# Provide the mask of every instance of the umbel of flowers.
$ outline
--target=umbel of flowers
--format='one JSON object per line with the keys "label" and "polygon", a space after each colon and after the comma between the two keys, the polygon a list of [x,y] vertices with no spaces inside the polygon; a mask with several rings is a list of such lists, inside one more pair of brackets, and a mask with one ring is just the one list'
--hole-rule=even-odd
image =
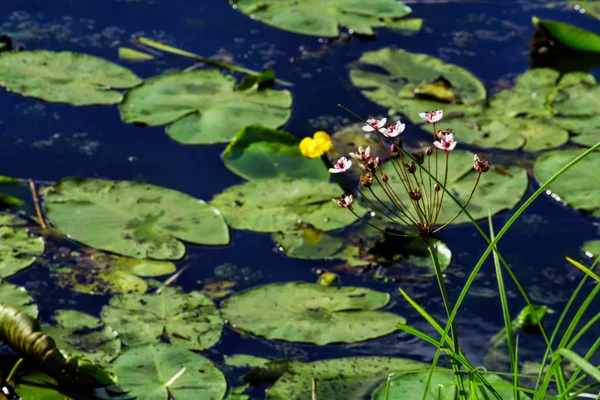
{"label": "umbel of flowers", "polygon": [[[353,182],[355,189],[374,211],[380,212],[396,224],[400,224],[411,230],[411,234],[423,236],[434,236],[437,231],[443,227],[435,227],[443,203],[446,191],[441,189],[447,185],[450,154],[457,144],[451,129],[436,130],[436,124],[443,119],[443,110],[419,113],[419,116],[433,127],[433,146],[429,146],[418,152],[408,154],[401,147],[399,137],[405,129],[405,125],[400,121],[386,127],[387,118],[369,119],[363,129],[368,132],[376,132],[381,146],[390,161],[383,165],[379,157],[371,157],[371,149],[359,147],[357,151],[349,153],[350,158],[342,157],[328,170],[332,173],[346,173],[352,166],[354,160],[363,171],[360,177],[360,185]],[[472,166],[479,174],[470,195],[463,208],[467,206],[476,188],[482,173],[489,170],[489,163],[475,155]],[[355,212],[352,205],[354,200],[353,193],[348,193],[332,200],[341,207],[346,208],[360,218]],[[439,176],[441,162],[445,164],[443,176]],[[380,186],[379,195],[373,190],[374,184]],[[395,174],[398,179],[391,181],[388,174]],[[381,193],[385,194],[387,201],[380,199]],[[399,195],[399,191],[406,191],[406,196]],[[450,222],[457,218],[460,211]]]}

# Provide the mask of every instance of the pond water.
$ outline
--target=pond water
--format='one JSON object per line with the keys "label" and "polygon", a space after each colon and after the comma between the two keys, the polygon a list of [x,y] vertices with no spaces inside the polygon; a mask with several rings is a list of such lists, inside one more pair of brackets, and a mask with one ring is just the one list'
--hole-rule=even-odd
{"label": "pond water", "polygon": [[[532,16],[569,22],[599,32],[598,21],[563,6],[548,9],[546,2],[508,1],[410,1],[415,16],[425,20],[421,31],[408,35],[380,28],[375,39],[329,40],[287,32],[256,22],[230,6],[226,0],[101,0],[3,0],[0,6],[0,31],[8,34],[28,50],[43,49],[88,53],[119,63],[117,48],[131,45],[132,35],[141,34],[205,56],[221,55],[234,64],[256,70],[269,66],[275,70],[278,78],[294,83],[292,117],[283,128],[301,138],[321,129],[332,132],[353,118],[338,107],[340,103],[364,116],[382,116],[387,110],[365,98],[350,82],[348,66],[365,52],[389,46],[435,56],[473,72],[492,93],[529,68],[529,46],[534,30]],[[75,107],[44,102],[3,91],[0,95],[0,154],[3,175],[53,182],[67,176],[141,181],[177,190],[207,201],[227,188],[245,181],[224,167],[221,155],[226,145],[184,146],[167,137],[163,127],[139,127],[122,123],[117,106]],[[590,263],[581,250],[582,243],[598,238],[598,220],[570,208],[548,196],[541,196],[519,219],[500,243],[500,250],[536,303],[546,305],[558,312],[545,319],[546,327],[551,327],[582,275],[565,260],[565,255]],[[291,259],[279,253],[271,235],[232,229],[230,245],[222,247],[187,246],[188,254],[177,266],[191,265],[175,282],[187,291],[200,289],[206,279],[219,279],[215,273],[230,265],[238,279],[236,291],[274,282],[315,281],[314,267],[331,269],[340,262]],[[402,332],[355,344],[321,346],[273,341],[242,335],[226,327],[219,343],[203,354],[220,365],[224,355],[244,354],[306,361],[360,355],[400,356],[430,363],[436,349]],[[475,365],[483,364],[489,339],[504,326],[491,257],[476,282],[457,320],[465,352]],[[435,279],[422,279],[417,282],[387,283],[370,275],[339,272],[344,286],[368,287],[392,294],[392,303],[385,309],[403,316],[416,328],[431,331],[414,310],[401,298],[397,288],[402,287],[440,321],[446,317]],[[78,293],[58,287],[42,262],[9,279],[11,283],[26,287],[40,304],[41,319],[47,322],[57,308],[72,308],[96,315],[109,298]],[[487,245],[471,225],[464,224],[445,228],[439,235],[452,251],[452,263],[446,272],[451,298],[455,298]],[[190,66],[190,60],[165,54],[159,62],[124,64],[142,78]],[[540,335],[521,335],[519,344],[521,360],[538,360],[544,348]],[[497,152],[488,158],[508,154],[513,160],[531,163],[531,155],[521,151]],[[525,305],[513,286],[508,287],[514,316]],[[597,329],[582,338],[579,350],[586,351],[600,333]],[[509,210],[492,218],[497,231],[512,214]],[[404,134],[425,137],[418,127],[409,123]],[[264,386],[251,391],[251,398],[263,398]],[[531,177],[527,194],[533,193],[540,185]],[[227,377],[232,385],[239,385],[239,375],[233,372]],[[237,116],[230,115],[222,123],[227,124]],[[597,354],[592,361],[596,366],[600,360]],[[20,196],[29,199],[27,190]]]}

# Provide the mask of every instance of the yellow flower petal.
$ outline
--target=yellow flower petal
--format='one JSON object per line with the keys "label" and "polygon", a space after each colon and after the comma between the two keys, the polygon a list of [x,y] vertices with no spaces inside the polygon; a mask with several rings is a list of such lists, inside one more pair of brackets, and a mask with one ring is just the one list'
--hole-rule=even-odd
{"label": "yellow flower petal", "polygon": [[312,155],[314,152],[314,141],[311,137],[306,137],[301,140],[299,147],[301,153],[304,157],[313,158],[315,157]]}
{"label": "yellow flower petal", "polygon": [[322,153],[320,154],[323,154],[331,150],[333,146],[333,144],[331,138],[326,132],[322,131],[318,131],[313,134],[314,141],[316,142],[316,146]]}

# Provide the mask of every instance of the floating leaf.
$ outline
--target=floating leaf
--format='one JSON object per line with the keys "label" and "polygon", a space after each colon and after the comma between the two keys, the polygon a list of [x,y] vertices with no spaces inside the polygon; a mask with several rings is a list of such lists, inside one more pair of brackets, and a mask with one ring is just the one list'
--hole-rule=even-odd
{"label": "floating leaf", "polygon": [[104,325],[100,320],[87,314],[72,310],[57,310],[54,318],[58,324],[50,325],[46,324],[42,325],[43,331],[52,337],[61,351],[71,356],[79,356],[87,359],[95,363],[106,364],[117,357],[121,349],[121,343],[116,332],[110,327]]}
{"label": "floating leaf", "polygon": [[588,253],[593,257],[597,257],[600,253],[600,240],[593,240],[587,242],[583,245],[581,250],[584,252]]}
{"label": "floating leaf", "polygon": [[357,342],[385,335],[395,331],[395,324],[405,318],[392,313],[376,310],[389,304],[390,298],[388,294],[367,289],[351,287],[339,288],[299,282],[272,284],[245,291],[225,301],[221,310],[224,317],[235,328],[271,339],[320,344]]}
{"label": "floating leaf", "polygon": [[258,368],[265,367],[271,360],[266,359],[261,357],[257,357],[252,355],[240,354],[230,356],[225,356],[224,359],[225,364],[232,367],[247,367]]}
{"label": "floating leaf", "polygon": [[386,23],[382,18],[401,18],[410,14],[412,9],[395,0],[371,0],[368,4],[357,0],[348,1],[344,0],[324,0],[317,2],[298,2],[287,0],[231,0],[232,4],[242,12],[264,23],[280,29],[302,34],[316,36],[335,37],[339,35],[339,25],[344,26],[354,33],[366,35],[374,35],[372,27],[385,27]]}
{"label": "floating leaf", "polygon": [[55,379],[54,379],[40,371],[33,371],[18,377],[15,389],[16,393],[23,399],[34,400],[72,400],[72,398],[60,392],[59,391],[59,387]]}
{"label": "floating leaf", "polygon": [[322,160],[318,158],[312,159],[303,157],[299,149],[299,139],[287,132],[258,126],[248,126],[241,130],[223,152],[222,157],[227,167],[236,174],[248,180],[282,177],[293,178],[316,179],[329,181],[330,175]]}
{"label": "floating leaf", "polygon": [[569,3],[570,6],[577,6],[579,11],[580,12],[600,20],[600,1],[596,0],[571,0]]}
{"label": "floating leaf", "polygon": [[177,191],[152,185],[122,181],[118,182],[96,179],[66,178],[52,186],[45,199],[45,206],[48,217],[58,230],[72,238],[91,247],[135,258],[180,259],[185,253],[185,247],[181,240],[197,244],[212,245],[224,245],[229,243],[228,228],[218,210],[211,207],[201,200],[196,199]]}
{"label": "floating leaf", "polygon": [[3,280],[0,280],[0,304],[11,307],[28,315],[36,319],[38,315],[38,308],[33,299],[25,289],[21,287],[15,286]]}
{"label": "floating leaf", "polygon": [[[312,225],[318,229],[326,231],[341,228],[358,220],[349,210],[341,208],[332,202],[332,198],[337,197],[343,192],[338,185],[316,180],[276,178],[253,181],[232,187],[214,197],[211,204],[222,212],[230,226],[237,229],[245,229],[260,232],[274,232],[295,230],[298,225],[303,223]],[[364,209],[355,206],[355,212],[359,215],[364,214]]]}
{"label": "floating leaf", "polygon": [[209,360],[200,355],[178,347],[162,343],[151,344],[127,349],[112,365],[111,370],[119,377],[119,384],[122,388],[131,392],[137,399],[152,400],[166,400],[170,398],[177,400],[222,400],[227,390],[227,384],[224,376]]}
{"label": "floating leaf", "polygon": [[600,37],[594,33],[583,29],[576,26],[561,22],[549,20],[541,20],[534,16],[532,19],[533,23],[537,28],[542,30],[559,43],[577,51],[594,52],[600,52]]}
{"label": "floating leaf", "polygon": [[59,285],[71,287],[77,291],[93,294],[142,293],[147,291],[148,285],[142,277],[154,277],[172,273],[177,269],[172,262],[141,259],[135,259],[118,256],[92,250],[84,250],[82,254],[74,256],[66,260],[75,264],[66,266],[61,262],[58,267],[51,269],[57,275]]}
{"label": "floating leaf", "polygon": [[133,62],[137,62],[153,60],[155,58],[153,55],[149,54],[133,49],[125,47],[119,47],[118,52],[119,59],[128,61]]}
{"label": "floating leaf", "polygon": [[[385,48],[376,51],[364,53],[350,72],[352,83],[360,89],[365,96],[374,102],[389,109],[390,115],[400,112],[413,122],[421,122],[418,116],[419,112],[442,108],[447,115],[457,112],[469,114],[479,112],[486,98],[486,91],[484,85],[472,74],[466,70],[455,65],[446,63],[440,59],[424,54],[417,54],[390,48]],[[374,67],[381,69],[381,73],[364,69]],[[438,91],[432,91],[432,86],[437,86]]]}
{"label": "floating leaf", "polygon": [[194,350],[204,350],[214,345],[220,339],[223,322],[216,308],[211,300],[198,292],[184,293],[177,288],[166,287],[158,294],[148,294],[144,295],[130,294],[116,296],[111,299],[109,305],[104,307],[102,313],[102,320],[108,325],[116,329],[124,343],[131,347],[141,344],[159,342],[163,336],[175,345]]}
{"label": "floating leaf", "polygon": [[[598,180],[599,157],[595,154],[585,158],[564,173],[554,182],[550,185],[548,189],[560,196],[571,208],[583,210],[596,216],[600,216],[600,211],[595,184]],[[554,175],[558,171],[581,153],[581,150],[558,150],[546,154],[537,159],[534,165],[534,175],[539,182],[544,182]]]}
{"label": "floating leaf", "polygon": [[248,125],[257,124],[270,128],[276,128],[282,125],[290,118],[291,94],[285,90],[259,89],[257,85],[245,90],[236,90],[234,78],[224,76],[216,70],[197,70],[189,72],[175,72],[149,79],[140,87],[129,91],[121,107],[122,118],[125,122],[155,126],[168,124],[167,133],[175,140],[184,144],[201,144],[226,143],[233,139],[238,131]]}
{"label": "floating leaf", "polygon": [[[528,178],[525,169],[518,167],[493,167],[487,172],[482,174],[479,183],[467,209],[475,219],[487,218],[489,212],[493,215],[504,210],[510,209],[516,205],[524,195],[528,186]],[[450,153],[447,189],[464,205],[469,197],[476,182],[478,173],[472,169],[473,154],[467,151],[455,150]],[[384,171],[388,171],[390,184],[404,204],[409,204],[409,208],[414,215],[413,205],[394,171],[391,166],[383,165]],[[454,217],[461,210],[446,194],[438,220],[438,224],[444,224]],[[445,173],[445,156],[442,151],[438,168],[438,177],[442,183]],[[374,185],[373,189],[380,199],[389,202],[388,198],[379,185]],[[468,217],[463,213],[454,220],[453,224],[468,222]],[[389,207],[395,207],[390,202]]]}
{"label": "floating leaf", "polygon": [[309,363],[293,362],[289,363],[288,368],[272,387],[267,392],[267,400],[303,400],[311,398],[311,387],[313,377],[317,380],[317,397],[321,400],[333,400],[337,399],[352,400],[360,400],[371,397],[372,392],[384,381],[390,373],[399,373],[409,371],[418,371],[428,369],[428,365],[408,359],[381,357],[351,357],[345,358],[323,360]]}
{"label": "floating leaf", "polygon": [[8,226],[0,226],[0,277],[5,278],[15,274],[31,265],[35,262],[37,256],[43,254],[44,250],[44,240],[40,237],[30,237],[28,229]]}
{"label": "floating leaf", "polygon": [[73,105],[116,104],[121,102],[123,98],[122,94],[114,89],[125,89],[139,85],[142,81],[129,70],[103,59],[88,55],[70,52],[32,51],[4,52],[0,54],[0,85],[11,91],[27,96],[53,102],[65,103]]}

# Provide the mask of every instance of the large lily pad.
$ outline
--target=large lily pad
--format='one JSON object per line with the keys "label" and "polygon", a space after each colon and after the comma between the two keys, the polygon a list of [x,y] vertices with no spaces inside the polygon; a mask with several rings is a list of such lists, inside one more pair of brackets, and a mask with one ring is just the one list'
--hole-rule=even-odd
{"label": "large lily pad", "polygon": [[100,58],[84,54],[68,52],[34,51],[4,52],[0,56],[0,85],[11,91],[27,96],[53,102],[67,103],[74,105],[115,104],[122,102],[123,94],[113,89],[127,89],[138,85],[143,81],[127,69]]}
{"label": "large lily pad", "polygon": [[[486,98],[486,90],[481,81],[468,71],[455,65],[447,63],[437,58],[424,54],[417,54],[397,49],[386,48],[375,51],[364,53],[349,73],[353,84],[361,89],[363,94],[368,98],[378,104],[389,109],[390,114],[401,112],[409,119],[415,122],[419,120],[418,113],[428,110],[443,108],[446,114],[457,112],[469,114],[479,112]],[[370,68],[377,67],[382,70],[377,72],[363,68]]]}
{"label": "large lily pad", "polygon": [[282,125],[290,118],[291,112],[292,96],[288,91],[260,88],[257,84],[245,90],[236,90],[234,78],[224,76],[216,70],[197,70],[189,72],[175,72],[149,79],[140,87],[129,91],[121,107],[122,118],[125,122],[155,126],[169,124],[167,132],[174,140],[184,144],[198,144],[225,143],[231,141],[239,130],[248,125],[257,124],[271,128],[276,128]]}
{"label": "large lily pad", "polygon": [[213,245],[223,245],[229,243],[229,231],[219,211],[211,207],[204,202],[177,191],[152,185],[122,181],[118,182],[96,179],[66,178],[53,186],[46,196],[45,205],[48,216],[58,230],[75,240],[95,248],[135,258],[180,259],[185,255],[185,247],[181,240],[196,244]]}
{"label": "large lily pad", "polygon": [[[518,167],[493,167],[487,172],[482,174],[476,190],[467,208],[471,215],[476,219],[487,218],[489,212],[493,215],[513,207],[519,202],[526,192],[528,185],[528,178],[525,169]],[[473,154],[467,151],[455,150],[450,153],[447,189],[464,205],[474,187],[478,173],[472,170]],[[437,222],[442,225],[453,218],[461,210],[446,194]],[[401,200],[410,207],[412,214],[416,215],[411,202],[396,174],[391,167],[388,167],[390,183]],[[442,183],[445,172],[445,154],[441,152],[438,173],[438,178]],[[372,188],[382,201],[389,201],[387,197],[379,185]],[[456,224],[470,221],[466,215],[462,214],[452,222]],[[390,201],[389,206],[394,207]]]}
{"label": "large lily pad", "polygon": [[[349,210],[341,208],[332,202],[332,198],[339,197],[342,191],[338,185],[316,180],[302,179],[275,178],[248,182],[244,184],[231,187],[214,198],[210,204],[221,211],[230,225],[237,229],[244,229],[261,232],[274,232],[295,230],[297,226],[304,223],[312,225],[318,229],[326,231],[341,228],[358,220]],[[360,216],[366,211],[357,205],[355,212]]]}
{"label": "large lily pad", "polygon": [[[600,184],[598,172],[600,161],[600,157],[596,154],[592,154],[582,160],[573,167],[568,170],[550,185],[549,189],[563,199],[571,207],[575,209],[583,210],[596,216],[600,216],[600,206],[597,189]],[[534,174],[537,180],[543,183],[582,152],[581,150],[561,150],[548,153],[537,159],[534,165]]]}
{"label": "large lily pad", "polygon": [[306,1],[299,2],[288,0],[229,0],[240,10],[253,18],[281,29],[307,35],[332,37],[339,36],[339,25],[343,26],[358,34],[373,35],[372,27],[383,27],[387,25],[385,19],[391,19],[404,17],[410,14],[412,10],[407,6],[395,0],[372,0],[368,3],[358,0],[338,0]]}
{"label": "large lily pad", "polygon": [[[416,400],[424,399],[431,400],[454,399],[456,396],[456,383],[454,375],[452,371],[446,371],[440,370],[433,373],[427,396],[423,397],[425,389],[425,385],[430,371],[395,373],[390,382],[389,393],[389,399]],[[509,400],[515,400],[513,390],[508,382],[496,375],[486,374],[485,378],[488,382],[496,391],[502,399]],[[465,378],[465,385],[469,399],[482,398],[494,398],[493,394],[478,381],[474,385],[477,393],[476,397],[471,391],[472,387],[467,378]],[[382,400],[386,399],[386,386],[382,385],[378,391],[374,395],[373,400]],[[521,392],[519,398],[525,400],[531,398]]]}
{"label": "large lily pad", "polygon": [[335,359],[323,360],[309,363],[291,362],[286,371],[267,392],[267,400],[305,400],[311,398],[312,378],[317,379],[317,395],[319,399],[328,400],[340,399],[351,400],[361,400],[367,398],[371,398],[371,394],[381,382],[385,381],[389,373],[400,373],[410,371],[428,370],[428,365],[408,359],[381,357],[350,357]]}
{"label": "large lily pad", "polygon": [[59,285],[70,287],[74,290],[91,294],[143,293],[147,291],[148,285],[142,277],[153,277],[173,273],[176,268],[173,262],[142,259],[133,259],[109,254],[93,250],[84,249],[82,253],[72,256],[51,270],[57,275]]}
{"label": "large lily pad", "polygon": [[37,319],[38,313],[38,308],[34,301],[34,300],[24,288],[13,285],[3,280],[0,280],[0,303],[14,308]]}
{"label": "large lily pad", "polygon": [[54,325],[44,324],[42,327],[43,331],[52,337],[61,351],[71,356],[79,356],[95,363],[106,364],[117,357],[121,349],[121,343],[116,332],[110,327],[104,325],[101,321],[96,318],[81,312],[73,310],[58,310],[54,318],[58,324]]}
{"label": "large lily pad", "polygon": [[243,128],[226,148],[222,155],[225,164],[231,171],[248,180],[282,177],[326,180],[330,180],[330,174],[320,158],[311,159],[303,157],[299,149],[299,139],[293,135],[284,131],[254,125]]}
{"label": "large lily pad", "polygon": [[175,345],[194,350],[203,350],[214,345],[220,339],[223,322],[214,304],[210,299],[198,292],[184,293],[178,288],[164,287],[160,294],[150,294],[144,295],[130,294],[120,295],[112,298],[108,306],[103,307],[102,320],[108,325],[114,327],[119,333],[121,338],[127,345],[132,346],[148,343],[157,343],[164,337]]}
{"label": "large lily pad", "polygon": [[3,226],[0,222],[0,277],[5,278],[15,274],[33,264],[38,256],[44,253],[44,242],[42,238],[29,236],[29,229],[9,226]]}
{"label": "large lily pad", "polygon": [[396,330],[395,325],[398,321],[405,321],[403,317],[387,312],[376,310],[389,304],[390,298],[388,294],[367,289],[352,287],[338,288],[300,282],[267,285],[243,292],[227,300],[221,310],[224,317],[234,328],[271,339],[311,343],[322,345],[330,343],[351,343],[386,335]]}
{"label": "large lily pad", "polygon": [[[175,400],[222,400],[227,390],[227,384],[225,378],[212,362],[200,355],[178,347],[162,343],[149,345],[127,349],[112,365],[111,371],[117,375],[120,387],[131,392],[137,399],[152,400],[167,400],[171,398]],[[179,377],[175,376],[180,373]]]}

